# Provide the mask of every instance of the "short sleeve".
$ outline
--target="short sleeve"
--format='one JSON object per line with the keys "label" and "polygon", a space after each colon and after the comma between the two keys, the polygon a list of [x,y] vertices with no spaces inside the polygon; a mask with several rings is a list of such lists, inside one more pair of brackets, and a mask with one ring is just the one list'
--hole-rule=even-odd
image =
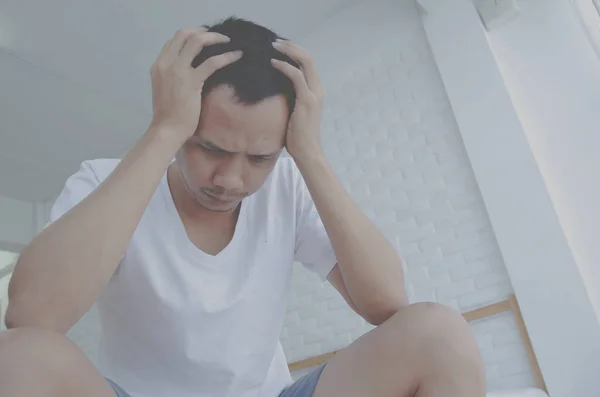
{"label": "short sleeve", "polygon": [[81,163],[79,170],[70,176],[66,181],[64,187],[52,206],[50,211],[48,225],[54,222],[61,217],[96,189],[100,185],[101,181],[93,167],[91,161],[85,161]]}
{"label": "short sleeve", "polygon": [[325,282],[327,277],[336,264],[337,260],[331,243],[324,226],[315,206],[311,196],[305,184],[300,175],[298,175],[296,184],[297,190],[297,213],[296,240],[295,261],[302,263],[306,268],[315,273]]}

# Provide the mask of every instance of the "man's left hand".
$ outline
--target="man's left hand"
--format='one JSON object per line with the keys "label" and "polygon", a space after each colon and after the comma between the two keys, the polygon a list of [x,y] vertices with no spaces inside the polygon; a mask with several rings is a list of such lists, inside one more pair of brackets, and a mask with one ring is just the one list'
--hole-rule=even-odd
{"label": "man's left hand", "polygon": [[305,50],[297,45],[286,40],[279,40],[272,45],[280,52],[286,55],[299,64],[299,69],[286,62],[274,59],[272,61],[273,66],[290,78],[294,85],[296,96],[296,104],[289,121],[286,139],[286,148],[289,153],[296,161],[307,156],[321,155],[320,132],[321,120],[324,92],[312,56]]}

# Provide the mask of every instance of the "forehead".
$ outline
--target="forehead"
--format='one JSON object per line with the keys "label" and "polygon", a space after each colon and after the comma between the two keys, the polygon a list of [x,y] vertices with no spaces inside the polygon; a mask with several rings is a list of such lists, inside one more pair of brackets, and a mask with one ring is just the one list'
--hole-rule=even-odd
{"label": "forehead", "polygon": [[246,152],[254,154],[258,152],[272,152],[279,149],[283,146],[288,119],[287,103],[283,95],[271,97],[253,105],[242,104],[236,99],[233,89],[227,86],[219,86],[214,89],[203,99],[200,119],[197,136],[231,152]]}

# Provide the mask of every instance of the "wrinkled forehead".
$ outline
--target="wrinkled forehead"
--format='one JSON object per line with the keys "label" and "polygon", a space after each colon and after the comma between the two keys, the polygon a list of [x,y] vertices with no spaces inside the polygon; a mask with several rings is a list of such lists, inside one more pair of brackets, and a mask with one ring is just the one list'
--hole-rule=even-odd
{"label": "wrinkled forehead", "polygon": [[200,120],[196,136],[204,141],[208,141],[229,152],[245,152],[251,154],[262,154],[271,153],[282,148],[284,144],[289,114],[285,97],[281,95],[271,97],[254,104],[244,104],[239,102],[235,96],[233,89],[227,86],[219,86],[209,92],[203,99]]}

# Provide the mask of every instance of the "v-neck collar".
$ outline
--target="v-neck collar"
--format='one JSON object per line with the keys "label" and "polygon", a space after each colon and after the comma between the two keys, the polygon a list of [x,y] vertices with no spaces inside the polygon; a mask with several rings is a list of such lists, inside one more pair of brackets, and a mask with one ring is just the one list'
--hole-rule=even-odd
{"label": "v-neck collar", "polygon": [[183,221],[176,207],[173,195],[170,188],[166,171],[161,181],[161,189],[170,215],[174,218],[175,230],[177,234],[177,238],[184,242],[187,251],[193,258],[202,259],[206,262],[210,263],[215,262],[219,262],[230,257],[235,248],[246,233],[247,209],[247,203],[248,197],[241,201],[238,217],[233,236],[227,245],[220,252],[215,255],[208,254],[196,246],[190,239],[185,228]]}

